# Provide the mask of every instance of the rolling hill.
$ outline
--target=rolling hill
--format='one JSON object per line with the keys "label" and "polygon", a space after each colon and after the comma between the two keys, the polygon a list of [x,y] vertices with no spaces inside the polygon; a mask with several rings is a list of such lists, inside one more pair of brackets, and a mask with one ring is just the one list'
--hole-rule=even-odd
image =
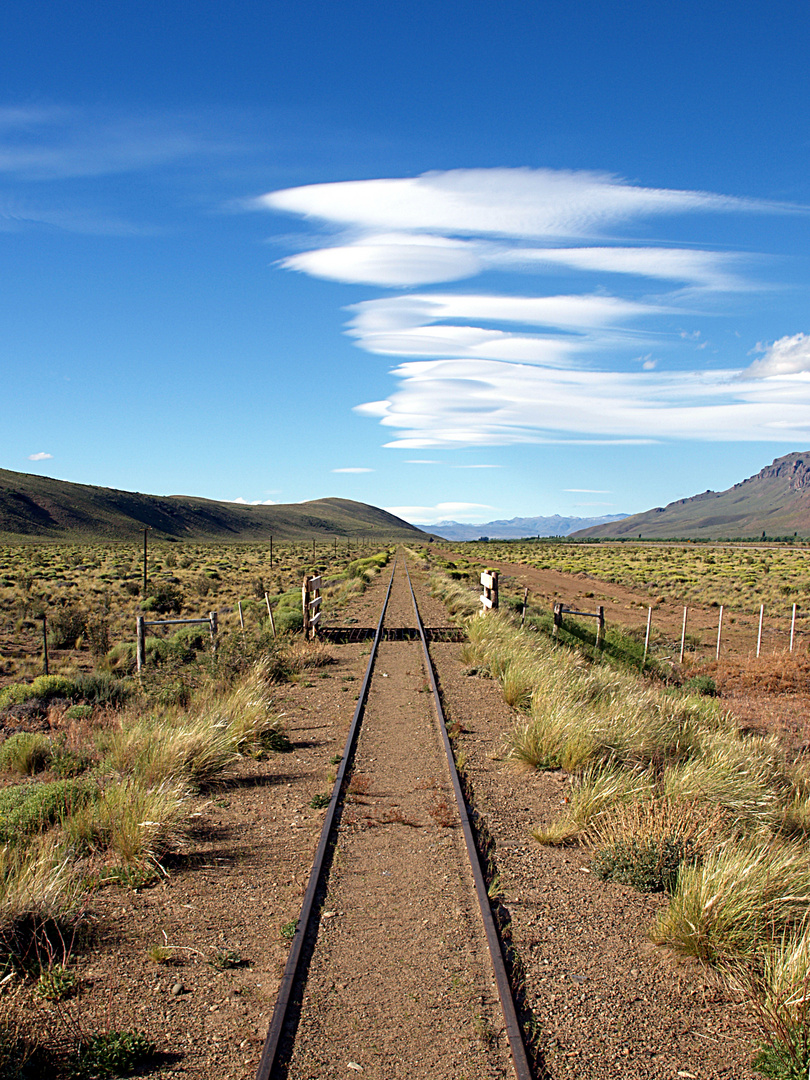
{"label": "rolling hill", "polygon": [[791,536],[810,537],[810,451],[792,453],[776,459],[757,474],[722,492],[709,491],[616,522],[592,527],[573,534],[574,538],[639,538],[730,539]]}
{"label": "rolling hill", "polygon": [[61,481],[45,477],[0,469],[0,538],[7,540],[59,540],[132,539],[148,527],[157,539],[260,541],[272,536],[279,541],[323,537],[379,537],[383,539],[425,538],[425,533],[382,509],[345,499],[327,498],[301,503],[251,506],[184,496],[157,496]]}

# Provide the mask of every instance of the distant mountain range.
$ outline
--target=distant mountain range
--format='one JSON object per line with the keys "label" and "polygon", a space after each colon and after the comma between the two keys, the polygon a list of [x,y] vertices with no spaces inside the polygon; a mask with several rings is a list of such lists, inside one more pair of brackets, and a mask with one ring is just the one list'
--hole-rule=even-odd
{"label": "distant mountain range", "polygon": [[565,536],[588,527],[621,520],[628,515],[613,515],[586,518],[554,516],[518,517],[507,520],[498,520],[476,524],[466,524],[453,521],[442,521],[432,525],[424,526],[426,530],[447,540],[456,541],[476,540],[482,537],[493,539],[519,539],[524,537],[547,536]]}
{"label": "distant mountain range", "polygon": [[757,474],[720,493],[711,490],[616,522],[591,526],[575,533],[576,538],[599,537],[711,539],[777,537],[810,537],[810,451],[792,453],[776,459]]}
{"label": "distant mountain range", "polygon": [[62,540],[133,539],[148,528],[157,539],[262,541],[270,538],[285,540],[341,537],[415,540],[427,538],[420,529],[381,509],[350,500],[327,498],[295,504],[245,505],[184,496],[155,496],[68,482],[0,469],[0,539],[47,539]]}

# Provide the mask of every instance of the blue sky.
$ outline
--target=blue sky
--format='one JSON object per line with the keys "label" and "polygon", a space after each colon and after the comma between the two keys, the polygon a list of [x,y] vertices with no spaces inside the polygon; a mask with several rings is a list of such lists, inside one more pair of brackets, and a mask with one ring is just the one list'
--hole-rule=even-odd
{"label": "blue sky", "polygon": [[810,190],[807,64],[810,10],[801,3],[440,3],[215,3],[208,0],[97,4],[8,0],[0,26],[0,466],[80,482],[157,493],[284,503],[335,495],[385,506],[416,522],[632,512],[741,480],[783,453],[810,448]]}

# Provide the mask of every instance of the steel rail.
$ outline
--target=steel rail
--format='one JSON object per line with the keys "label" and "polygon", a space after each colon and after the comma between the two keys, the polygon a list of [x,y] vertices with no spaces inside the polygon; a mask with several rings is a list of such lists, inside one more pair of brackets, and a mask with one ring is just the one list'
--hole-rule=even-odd
{"label": "steel rail", "polygon": [[416,623],[420,633],[425,666],[432,692],[437,719],[444,745],[450,775],[454,791],[481,914],[505,1023],[514,1069],[518,1080],[532,1080],[533,1076],[515,1006],[500,939],[492,913],[486,884],[480,862],[466,802],[464,797],[446,724],[440,694],[428,648],[427,640],[407,565],[404,565],[414,609]]}
{"label": "steel rail", "polygon": [[395,560],[365,673],[326,815],[293,940],[291,946],[255,1080],[269,1080],[276,1062],[292,993],[313,911],[316,894],[320,883],[346,773],[349,764],[364,708],[383,625],[397,564]]}

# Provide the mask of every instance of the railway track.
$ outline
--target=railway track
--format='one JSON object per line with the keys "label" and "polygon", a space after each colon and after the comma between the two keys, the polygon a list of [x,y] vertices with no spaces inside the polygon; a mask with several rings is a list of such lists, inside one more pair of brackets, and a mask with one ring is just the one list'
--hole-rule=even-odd
{"label": "railway track", "polygon": [[447,730],[424,627],[407,567],[403,560],[395,563],[371,646],[368,664],[335,782],[256,1080],[320,1078],[352,1076],[453,1078],[532,1077]]}

